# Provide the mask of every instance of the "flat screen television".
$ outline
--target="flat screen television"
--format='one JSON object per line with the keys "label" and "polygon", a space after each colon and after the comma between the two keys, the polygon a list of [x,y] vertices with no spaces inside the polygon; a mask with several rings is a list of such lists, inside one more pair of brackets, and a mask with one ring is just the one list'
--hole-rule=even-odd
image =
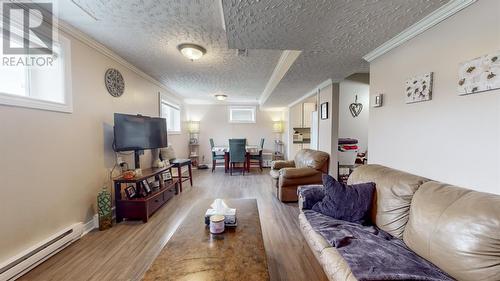
{"label": "flat screen television", "polygon": [[[136,151],[136,160],[138,160],[138,151],[165,147],[168,146],[167,135],[166,119],[162,118],[137,115],[132,115],[116,113],[114,115],[114,151]],[[136,169],[139,163],[136,162]]]}

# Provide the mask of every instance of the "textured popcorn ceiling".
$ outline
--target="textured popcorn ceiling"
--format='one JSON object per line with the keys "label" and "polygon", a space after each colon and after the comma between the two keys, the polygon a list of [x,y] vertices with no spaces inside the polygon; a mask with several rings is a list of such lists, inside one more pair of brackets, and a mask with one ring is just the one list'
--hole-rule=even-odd
{"label": "textured popcorn ceiling", "polygon": [[368,63],[362,60],[363,56],[447,2],[447,0],[294,0],[222,0],[227,30],[229,48],[272,49],[290,49],[303,51],[300,56],[266,102],[264,106],[277,106],[286,105],[302,96],[327,79],[340,80],[356,72],[369,72]]}
{"label": "textured popcorn ceiling", "polygon": [[[328,79],[339,80],[356,72],[368,72],[368,64],[362,60],[363,56],[412,24],[416,22],[448,1],[444,0],[222,0],[227,32],[223,28],[219,0],[72,0],[59,1],[59,10],[61,18],[111,49],[139,68],[189,100],[213,101],[213,93],[223,93],[229,95],[231,101],[257,101],[262,93],[283,50],[302,50],[301,54],[264,104],[270,107],[286,106],[311,90],[320,83]],[[191,62],[182,56],[176,48],[179,43],[198,43],[209,51],[200,61]],[[248,57],[237,56],[235,48],[249,48]]]}
{"label": "textured popcorn ceiling", "polygon": [[[155,0],[129,1],[119,0],[75,0],[78,6],[68,1],[60,1],[59,17],[111,49],[131,63],[167,86],[178,94],[192,101],[214,101],[213,94],[218,93],[228,94],[230,101],[257,102],[279,58],[281,51],[275,50],[249,50],[247,57],[237,56],[236,50],[228,49],[226,34],[223,28],[220,4],[215,0]],[[207,54],[199,60],[192,62],[181,55],[177,48],[180,43],[198,43],[207,49]]]}

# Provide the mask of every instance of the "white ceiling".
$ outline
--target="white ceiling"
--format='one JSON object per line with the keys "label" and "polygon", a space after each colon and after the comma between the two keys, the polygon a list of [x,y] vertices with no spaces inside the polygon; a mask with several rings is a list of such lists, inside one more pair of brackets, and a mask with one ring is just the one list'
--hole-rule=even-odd
{"label": "white ceiling", "polygon": [[[339,80],[353,73],[368,71],[368,65],[361,57],[447,2],[446,0],[222,0],[223,18],[219,0],[74,0],[77,5],[68,0],[60,2],[59,12],[60,18],[94,38],[189,101],[212,102],[215,93],[229,94],[231,102],[255,102],[259,100],[283,50],[302,50],[301,54],[265,102],[265,107],[278,107],[288,105],[327,79]],[[179,43],[197,43],[207,48],[207,55],[198,61],[192,62],[181,56],[176,48]],[[237,56],[235,48],[249,49],[248,56]],[[222,28],[224,18],[226,31]]]}

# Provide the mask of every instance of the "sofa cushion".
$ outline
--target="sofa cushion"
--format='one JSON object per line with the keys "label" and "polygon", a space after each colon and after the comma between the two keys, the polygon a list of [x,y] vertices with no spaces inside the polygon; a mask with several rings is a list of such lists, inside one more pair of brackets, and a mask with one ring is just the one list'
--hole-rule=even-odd
{"label": "sofa cushion", "polygon": [[302,186],[298,186],[297,193],[299,197],[299,209],[301,210],[306,209],[310,209],[325,196],[324,189],[323,185],[306,185]]}
{"label": "sofa cushion", "polygon": [[404,233],[404,241],[409,247],[421,256],[432,262],[458,280],[500,280],[500,196],[496,195],[478,192],[432,181],[422,185],[413,197],[410,213],[409,220]]}
{"label": "sofa cushion", "polygon": [[321,172],[309,167],[305,167],[301,168],[284,168],[280,170],[280,175],[284,177],[285,178],[292,179],[297,178],[308,177],[313,176],[317,174],[321,174]]}
{"label": "sofa cushion", "polygon": [[323,182],[325,195],[322,200],[316,203],[311,209],[334,218],[346,221],[358,223],[366,223],[370,221],[369,214],[372,204],[375,187],[373,183],[365,183],[348,186],[337,181],[332,177],[328,175],[323,175]]}
{"label": "sofa cushion", "polygon": [[296,187],[300,185],[317,184],[321,184],[322,182],[322,175],[323,174],[319,173],[312,174],[314,175],[295,178],[286,178],[282,176],[279,177],[279,186],[282,187],[294,187],[294,192],[296,197],[297,190]]}
{"label": "sofa cushion", "polygon": [[302,212],[299,216],[299,222],[302,233],[313,253],[322,266],[329,280],[342,281],[357,281],[346,262],[334,247],[333,247],[318,233],[313,228]]}
{"label": "sofa cushion", "polygon": [[379,165],[363,165],[354,170],[348,180],[348,184],[354,184],[368,182],[374,182],[376,186],[375,202],[372,208],[371,214],[372,220],[378,227],[394,236],[398,238],[402,238],[404,229],[408,219],[410,206],[413,195],[420,185],[429,180],[418,176]]}
{"label": "sofa cushion", "polygon": [[293,160],[289,161],[281,160],[274,160],[276,161],[272,161],[271,166],[271,170],[279,170],[283,168],[290,167],[295,167],[295,163]]}
{"label": "sofa cushion", "polygon": [[360,280],[404,280],[451,281],[452,279],[434,265],[412,251],[406,246],[402,240],[398,239],[374,226],[365,226],[358,224],[335,219],[311,210],[305,210],[303,213],[313,230],[320,234],[331,246],[335,247],[338,252],[349,266],[355,277]]}

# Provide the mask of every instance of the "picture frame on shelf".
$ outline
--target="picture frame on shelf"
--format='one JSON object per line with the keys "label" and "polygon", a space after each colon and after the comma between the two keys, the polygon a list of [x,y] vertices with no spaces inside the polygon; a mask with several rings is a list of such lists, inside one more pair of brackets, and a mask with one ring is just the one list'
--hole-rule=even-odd
{"label": "picture frame on shelf", "polygon": [[162,173],[162,177],[164,181],[171,180],[172,180],[172,175],[170,171],[164,171],[166,172]]}
{"label": "picture frame on shelf", "polygon": [[132,185],[125,187],[125,192],[128,199],[132,199],[136,197],[137,194],[136,191],[135,187]]}
{"label": "picture frame on shelf", "polygon": [[322,104],[321,102],[320,109],[320,116],[322,120],[324,120],[328,119],[329,115],[328,114],[328,102],[323,102]]}
{"label": "picture frame on shelf", "polygon": [[146,195],[150,193],[151,193],[151,188],[148,181],[147,180],[143,180],[142,183],[143,188],[145,193],[146,193]]}

